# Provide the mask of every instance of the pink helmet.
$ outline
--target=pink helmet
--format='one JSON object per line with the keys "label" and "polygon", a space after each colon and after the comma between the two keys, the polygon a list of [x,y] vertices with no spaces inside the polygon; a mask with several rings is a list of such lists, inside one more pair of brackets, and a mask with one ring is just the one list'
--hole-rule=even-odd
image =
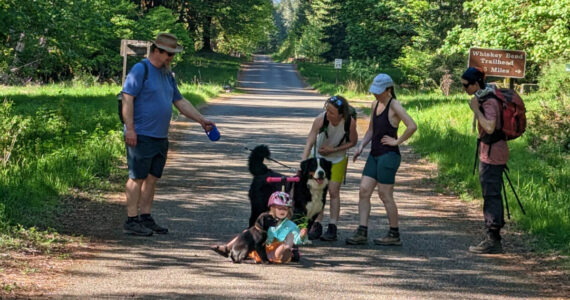
{"label": "pink helmet", "polygon": [[280,192],[279,191],[275,192],[270,195],[268,203],[268,207],[269,207],[273,205],[292,207],[292,202],[288,193],[284,192]]}

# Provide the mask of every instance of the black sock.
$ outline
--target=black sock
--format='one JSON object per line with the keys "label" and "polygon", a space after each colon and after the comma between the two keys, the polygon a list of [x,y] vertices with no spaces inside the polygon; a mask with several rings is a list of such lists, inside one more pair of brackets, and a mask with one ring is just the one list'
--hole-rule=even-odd
{"label": "black sock", "polygon": [[146,219],[150,218],[151,215],[149,214],[141,214],[140,217],[142,219]]}
{"label": "black sock", "polygon": [[368,227],[366,226],[359,225],[358,229],[357,229],[358,231],[363,233],[366,237],[367,235],[367,231]]}
{"label": "black sock", "polygon": [[500,241],[501,239],[500,233],[500,229],[489,229],[488,232],[491,239],[496,241]]}
{"label": "black sock", "polygon": [[399,228],[397,227],[390,227],[390,229],[389,230],[391,235],[395,237],[399,237]]}
{"label": "black sock", "polygon": [[128,217],[127,222],[128,223],[137,222],[138,220],[138,216],[134,216],[136,217]]}

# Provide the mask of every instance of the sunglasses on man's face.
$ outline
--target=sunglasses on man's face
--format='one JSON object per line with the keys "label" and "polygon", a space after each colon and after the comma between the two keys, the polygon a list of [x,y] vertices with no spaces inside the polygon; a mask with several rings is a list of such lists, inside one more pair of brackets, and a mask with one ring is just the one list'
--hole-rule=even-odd
{"label": "sunglasses on man's face", "polygon": [[472,83],[462,83],[462,84],[464,88],[468,88]]}
{"label": "sunglasses on man's face", "polygon": [[160,53],[162,53],[166,52],[169,57],[171,57],[175,55],[175,53],[167,52],[166,50],[160,49],[159,48]]}

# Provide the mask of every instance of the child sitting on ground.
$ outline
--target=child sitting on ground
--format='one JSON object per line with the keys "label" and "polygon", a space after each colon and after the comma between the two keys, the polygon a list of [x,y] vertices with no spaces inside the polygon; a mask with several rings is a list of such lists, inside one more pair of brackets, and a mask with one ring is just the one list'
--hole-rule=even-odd
{"label": "child sitting on ground", "polygon": [[[307,239],[307,229],[300,230],[298,226],[293,222],[289,220],[292,214],[292,202],[289,195],[284,192],[274,192],[270,197],[268,203],[270,211],[260,215],[252,228],[246,230],[225,245],[219,245],[212,247],[215,252],[225,257],[228,257],[234,246],[239,243],[239,238],[253,228],[263,234],[265,249],[259,251],[264,251],[269,262],[276,263],[286,263],[290,262],[293,256],[292,247],[296,245],[305,243]],[[258,263],[263,262],[260,253],[255,250],[249,251],[248,256],[253,259]],[[236,261],[232,253],[232,260]]]}

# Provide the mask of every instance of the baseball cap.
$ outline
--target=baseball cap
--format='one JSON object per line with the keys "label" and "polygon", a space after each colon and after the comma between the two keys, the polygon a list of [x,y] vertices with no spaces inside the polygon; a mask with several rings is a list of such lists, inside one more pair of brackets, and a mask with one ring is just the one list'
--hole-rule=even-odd
{"label": "baseball cap", "polygon": [[386,89],[386,88],[391,87],[394,85],[392,78],[389,75],[381,73],[383,74],[378,74],[374,79],[368,91],[374,94],[379,94],[383,93]]}

